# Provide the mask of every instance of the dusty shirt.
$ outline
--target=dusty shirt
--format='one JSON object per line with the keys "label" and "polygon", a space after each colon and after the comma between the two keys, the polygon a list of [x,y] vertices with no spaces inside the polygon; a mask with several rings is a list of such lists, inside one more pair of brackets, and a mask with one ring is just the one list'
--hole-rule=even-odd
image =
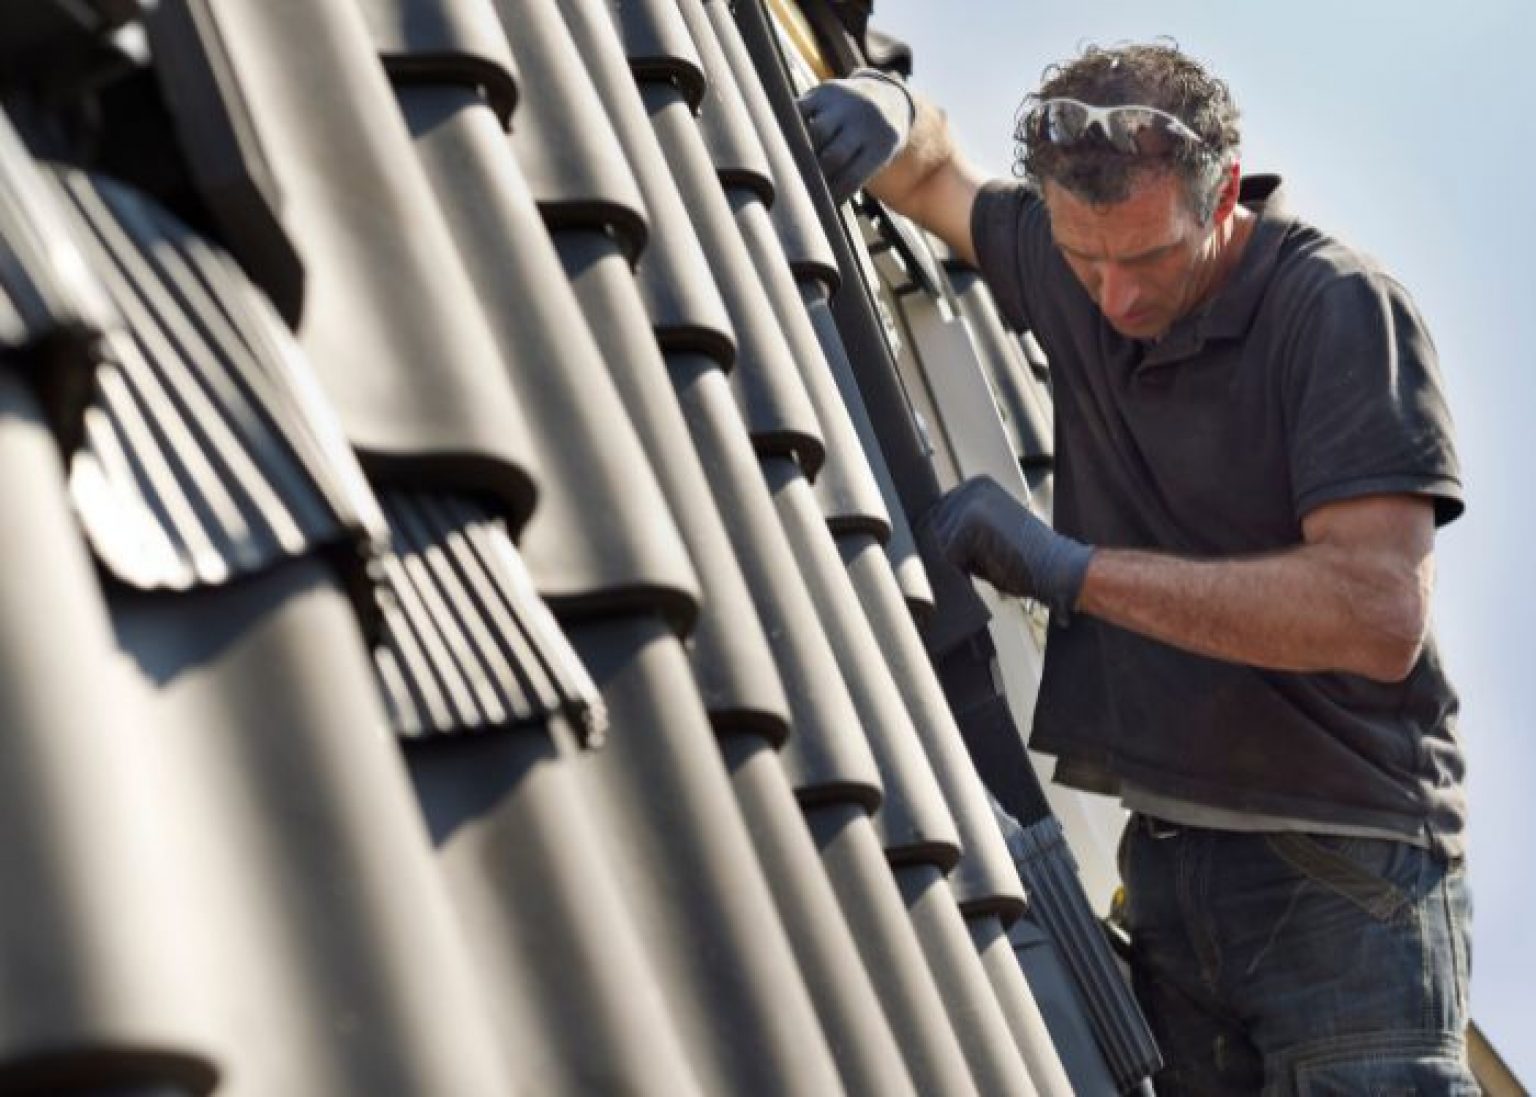
{"label": "dusty shirt", "polygon": [[[1062,532],[1094,545],[1159,550],[1200,558],[1265,553],[1302,543],[1302,517],[1322,503],[1377,493],[1412,493],[1432,498],[1438,525],[1462,512],[1459,472],[1433,344],[1404,288],[1369,259],[1285,212],[1277,177],[1245,178],[1242,201],[1260,215],[1234,275],[1217,296],[1154,343],[1126,338],[1110,328],[1054,247],[1045,205],[1022,184],[992,183],[978,196],[971,225],[980,268],[1010,325],[1033,331],[1051,361],[1056,421],[1055,523]],[[1240,813],[1403,835],[1459,857],[1465,835],[1464,758],[1456,730],[1457,699],[1444,674],[1433,637],[1405,681],[1385,684],[1347,673],[1282,673],[1195,655],[1080,614],[1067,623],[1053,620],[1031,745],[1060,757],[1059,777],[1083,787],[1114,794],[1125,785],[1153,798]]]}

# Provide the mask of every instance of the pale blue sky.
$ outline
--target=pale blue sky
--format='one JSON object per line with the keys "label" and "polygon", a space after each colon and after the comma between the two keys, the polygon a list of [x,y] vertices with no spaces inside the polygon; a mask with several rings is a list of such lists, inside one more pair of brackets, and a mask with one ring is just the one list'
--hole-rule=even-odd
{"label": "pale blue sky", "polygon": [[1433,5],[1392,0],[1294,0],[1282,6],[1243,0],[1087,0],[938,3],[933,0],[877,0],[875,24],[915,46],[914,87],[945,108],[971,158],[1001,174],[1009,170],[1012,111],[1048,63],[1074,55],[1080,45],[1169,36],[1228,80],[1244,113],[1244,169],[1285,174],[1293,211],[1383,260],[1414,294],[1437,342],[1458,431],[1469,511],[1439,536],[1435,623],[1450,671],[1463,696],[1462,728],[1471,762],[1472,874],[1476,901],[1473,1013],[1529,1086],[1536,1076],[1536,824],[1536,741],[1527,704],[1536,680],[1536,590],[1531,564],[1536,518],[1529,488],[1536,445],[1536,336],[1524,326],[1536,320],[1536,227],[1532,191],[1536,175],[1536,13],[1529,0],[1477,0]]}

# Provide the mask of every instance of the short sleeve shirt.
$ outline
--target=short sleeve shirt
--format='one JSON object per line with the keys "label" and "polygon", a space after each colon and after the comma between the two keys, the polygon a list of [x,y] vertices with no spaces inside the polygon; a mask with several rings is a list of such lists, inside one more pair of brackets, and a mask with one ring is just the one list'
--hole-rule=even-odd
{"label": "short sleeve shirt", "polygon": [[[1431,498],[1440,525],[1462,511],[1460,478],[1434,346],[1412,301],[1398,282],[1366,257],[1288,214],[1277,177],[1246,177],[1241,198],[1259,217],[1233,275],[1216,296],[1154,343],[1123,337],[1106,322],[1053,244],[1047,207],[1023,184],[991,183],[978,195],[971,226],[980,269],[1010,325],[1033,332],[1049,356],[1056,415],[1055,523],[1063,532],[1094,545],[1149,549],[1207,558],[1275,551],[1302,543],[1301,518],[1322,503],[1381,493],[1410,493]],[[1463,759],[1455,728],[1457,704],[1432,641],[1405,682],[1383,683],[1344,673],[1283,673],[1198,656],[1079,614],[1069,623],[1053,622],[1031,745],[1060,756],[1069,771],[1107,775],[1160,795],[1228,811],[1243,811],[1400,833],[1458,853],[1464,828]]]}

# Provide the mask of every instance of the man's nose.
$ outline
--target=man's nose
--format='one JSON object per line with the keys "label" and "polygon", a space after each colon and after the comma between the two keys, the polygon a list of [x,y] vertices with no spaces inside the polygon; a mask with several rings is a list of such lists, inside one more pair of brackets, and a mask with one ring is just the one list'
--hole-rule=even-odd
{"label": "man's nose", "polygon": [[1098,272],[1098,303],[1102,312],[1111,319],[1120,319],[1134,311],[1139,298],[1139,288],[1134,278],[1106,263]]}

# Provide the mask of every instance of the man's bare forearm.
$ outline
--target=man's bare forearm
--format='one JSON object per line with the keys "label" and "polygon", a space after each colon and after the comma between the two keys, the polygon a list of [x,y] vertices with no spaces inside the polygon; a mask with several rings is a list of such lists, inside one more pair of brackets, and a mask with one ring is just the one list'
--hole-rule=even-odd
{"label": "man's bare forearm", "polygon": [[1100,549],[1088,568],[1078,607],[1083,612],[1183,649],[1224,660],[1287,671],[1348,671],[1380,680],[1399,680],[1412,670],[1425,636],[1432,563],[1427,556],[1418,568],[1405,568],[1401,562],[1327,544],[1308,544],[1270,555],[1226,560],[1199,560],[1132,550]]}
{"label": "man's bare forearm", "polygon": [[906,143],[891,163],[869,181],[866,188],[873,196],[904,216],[915,216],[916,211],[908,207],[936,173],[959,157],[945,115],[926,100],[914,95],[915,118]]}
{"label": "man's bare forearm", "polygon": [[970,229],[971,210],[985,177],[958,151],[944,114],[927,101],[914,97],[916,112],[913,128],[907,142],[895,159],[865,185],[868,192],[892,209],[943,239],[960,257],[973,264],[977,259]]}

